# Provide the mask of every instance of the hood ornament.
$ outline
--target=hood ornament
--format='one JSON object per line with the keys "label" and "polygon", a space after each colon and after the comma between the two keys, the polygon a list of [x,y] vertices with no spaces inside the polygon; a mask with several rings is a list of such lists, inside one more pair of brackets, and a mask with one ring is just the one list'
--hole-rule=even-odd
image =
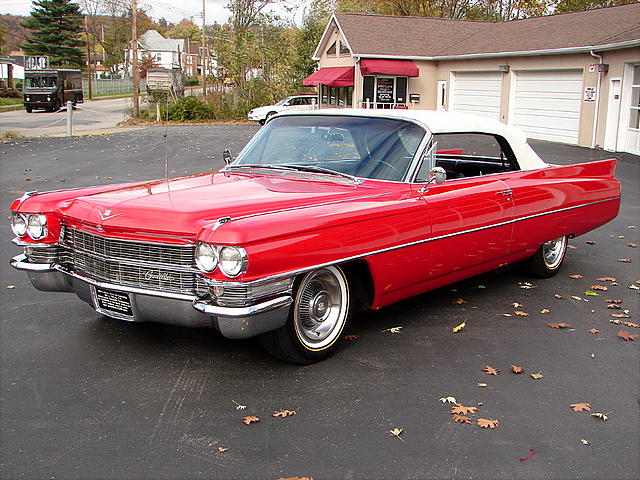
{"label": "hood ornament", "polygon": [[115,217],[120,215],[121,213],[110,214],[113,212],[109,209],[108,209],[103,212],[99,211],[98,212],[100,217],[102,221],[106,221],[107,220]]}

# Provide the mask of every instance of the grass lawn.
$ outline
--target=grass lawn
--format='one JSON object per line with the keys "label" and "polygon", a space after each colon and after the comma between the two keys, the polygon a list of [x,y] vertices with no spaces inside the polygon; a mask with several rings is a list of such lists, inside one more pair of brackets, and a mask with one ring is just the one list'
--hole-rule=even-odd
{"label": "grass lawn", "polygon": [[21,98],[14,98],[0,97],[0,106],[9,105],[22,105],[23,103],[23,99]]}

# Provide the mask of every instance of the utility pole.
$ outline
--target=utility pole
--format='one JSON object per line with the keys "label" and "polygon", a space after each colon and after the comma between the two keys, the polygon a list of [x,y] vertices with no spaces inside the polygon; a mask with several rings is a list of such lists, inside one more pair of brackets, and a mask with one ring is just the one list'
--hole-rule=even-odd
{"label": "utility pole", "polygon": [[132,45],[131,49],[132,57],[133,81],[133,104],[134,118],[139,118],[139,94],[140,80],[138,62],[137,37],[137,0],[131,0],[132,20],[131,29]]}
{"label": "utility pole", "polygon": [[92,88],[91,65],[91,59],[89,39],[88,24],[87,16],[85,15],[84,19],[85,35],[86,40],[87,58],[88,85],[88,98],[91,99],[92,97]]}
{"label": "utility pole", "polygon": [[202,0],[202,38],[201,43],[202,43],[201,47],[202,53],[202,63],[203,85],[203,98],[206,102],[207,92],[206,67],[205,60],[205,29],[206,21],[205,10],[205,6],[206,0]]}

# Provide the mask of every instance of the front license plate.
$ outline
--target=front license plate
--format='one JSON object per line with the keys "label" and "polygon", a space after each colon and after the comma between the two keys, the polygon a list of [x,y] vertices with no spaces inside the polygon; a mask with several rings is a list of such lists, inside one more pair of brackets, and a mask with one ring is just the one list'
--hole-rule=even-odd
{"label": "front license plate", "polygon": [[133,318],[133,313],[130,298],[127,293],[113,291],[95,287],[95,297],[98,308],[104,310],[128,316]]}

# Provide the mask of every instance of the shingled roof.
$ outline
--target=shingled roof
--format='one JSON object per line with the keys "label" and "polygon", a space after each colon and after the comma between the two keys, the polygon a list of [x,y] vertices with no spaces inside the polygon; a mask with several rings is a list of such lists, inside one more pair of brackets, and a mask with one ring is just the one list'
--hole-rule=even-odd
{"label": "shingled roof", "polygon": [[640,3],[504,22],[491,22],[362,14],[336,13],[332,19],[342,31],[352,51],[353,56],[387,56],[441,58],[457,56],[496,54],[494,55],[531,54],[540,52],[582,49],[588,50],[592,47],[631,46],[640,44]]}

